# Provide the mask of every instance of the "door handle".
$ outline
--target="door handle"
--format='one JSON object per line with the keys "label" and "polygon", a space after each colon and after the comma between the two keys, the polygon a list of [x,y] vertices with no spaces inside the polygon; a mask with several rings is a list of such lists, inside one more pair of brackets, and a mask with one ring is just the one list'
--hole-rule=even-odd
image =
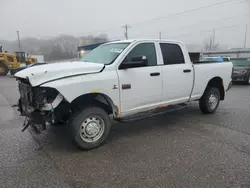
{"label": "door handle", "polygon": [[188,73],[192,71],[190,69],[186,69],[182,71],[185,73]]}
{"label": "door handle", "polygon": [[158,72],[153,72],[155,73],[150,73],[150,76],[159,76],[161,74]]}

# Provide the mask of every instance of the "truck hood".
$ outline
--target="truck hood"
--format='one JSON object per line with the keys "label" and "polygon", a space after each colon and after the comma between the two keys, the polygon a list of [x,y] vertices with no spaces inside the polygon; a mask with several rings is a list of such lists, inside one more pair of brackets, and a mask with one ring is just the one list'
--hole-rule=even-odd
{"label": "truck hood", "polygon": [[32,66],[18,72],[14,75],[15,77],[29,79],[30,84],[33,86],[37,86],[42,84],[46,82],[52,81],[58,79],[62,79],[60,78],[75,76],[85,74],[96,73],[100,72],[104,67],[104,65],[95,63],[87,62],[75,61],[77,62],[69,62],[55,63],[47,64],[36,66]]}

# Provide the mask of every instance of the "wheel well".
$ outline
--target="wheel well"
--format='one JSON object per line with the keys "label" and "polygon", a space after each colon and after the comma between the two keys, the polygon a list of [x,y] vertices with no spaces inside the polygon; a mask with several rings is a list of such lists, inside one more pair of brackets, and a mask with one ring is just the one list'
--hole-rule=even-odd
{"label": "wheel well", "polygon": [[211,86],[214,87],[218,88],[220,93],[220,100],[224,100],[225,96],[225,92],[223,84],[223,82],[222,78],[218,77],[215,77],[211,79],[208,83],[207,87]]}
{"label": "wheel well", "polygon": [[85,94],[78,97],[74,100],[71,103],[71,109],[75,110],[77,109],[81,109],[85,106],[96,106],[101,108],[105,110],[108,114],[113,114],[116,118],[118,114],[118,108],[108,96],[104,94],[100,93],[88,93],[90,94]]}

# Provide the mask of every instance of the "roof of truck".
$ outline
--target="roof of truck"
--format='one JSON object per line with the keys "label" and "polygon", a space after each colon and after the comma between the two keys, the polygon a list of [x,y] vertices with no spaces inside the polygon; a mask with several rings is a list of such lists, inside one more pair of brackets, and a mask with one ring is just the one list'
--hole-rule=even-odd
{"label": "roof of truck", "polygon": [[165,42],[178,43],[182,43],[183,45],[183,42],[176,40],[159,39],[130,39],[128,40],[123,40],[108,42],[106,43],[130,43],[134,42],[147,41],[154,41],[158,42],[162,41]]}

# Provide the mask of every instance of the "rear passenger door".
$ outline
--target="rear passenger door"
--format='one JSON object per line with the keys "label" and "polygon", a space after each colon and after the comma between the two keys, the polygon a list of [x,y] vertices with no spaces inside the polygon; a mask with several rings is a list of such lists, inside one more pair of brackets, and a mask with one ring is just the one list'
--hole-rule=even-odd
{"label": "rear passenger door", "polygon": [[163,81],[162,102],[165,103],[174,103],[187,102],[189,99],[193,84],[193,71],[192,64],[189,62],[185,62],[185,59],[182,50],[181,46],[179,44],[167,43],[160,43],[160,48],[162,52],[163,62],[164,63],[162,71],[163,71]]}

